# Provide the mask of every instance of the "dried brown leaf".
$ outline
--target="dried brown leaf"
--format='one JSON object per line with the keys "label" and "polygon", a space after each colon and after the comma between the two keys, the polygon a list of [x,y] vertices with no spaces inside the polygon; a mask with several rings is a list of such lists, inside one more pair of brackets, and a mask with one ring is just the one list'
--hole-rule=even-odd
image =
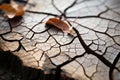
{"label": "dried brown leaf", "polygon": [[72,36],[74,33],[74,29],[73,31],[72,27],[70,27],[67,25],[68,24],[63,21],[59,19],[55,18],[51,18],[45,23],[48,24],[53,25],[55,27],[61,30],[66,33],[70,33]]}
{"label": "dried brown leaf", "polygon": [[11,1],[11,4],[4,3],[1,5],[0,6],[0,10],[5,10],[5,12],[6,12],[4,16],[8,18],[12,18],[16,17],[21,16],[25,13],[24,7],[20,4],[18,4],[13,1]]}

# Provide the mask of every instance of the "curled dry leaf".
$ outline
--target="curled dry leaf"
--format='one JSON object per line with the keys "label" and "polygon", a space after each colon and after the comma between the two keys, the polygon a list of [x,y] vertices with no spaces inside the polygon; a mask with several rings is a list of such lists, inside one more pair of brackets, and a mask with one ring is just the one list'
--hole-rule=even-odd
{"label": "curled dry leaf", "polygon": [[1,5],[0,6],[0,10],[4,10],[6,12],[4,16],[10,18],[19,17],[17,16],[22,16],[23,15],[25,11],[23,6],[20,4],[18,4],[13,1],[11,1],[11,4],[4,3]]}
{"label": "curled dry leaf", "polygon": [[45,23],[51,25],[52,25],[57,28],[61,30],[66,33],[68,33],[72,35],[74,35],[74,29],[73,31],[72,27],[70,27],[67,25],[68,24],[63,21],[59,19],[55,18],[51,18]]}

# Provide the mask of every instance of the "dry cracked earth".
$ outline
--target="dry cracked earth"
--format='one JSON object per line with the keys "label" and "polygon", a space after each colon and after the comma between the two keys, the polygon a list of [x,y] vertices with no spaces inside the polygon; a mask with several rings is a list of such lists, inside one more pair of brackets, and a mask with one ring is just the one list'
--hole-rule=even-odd
{"label": "dry cracked earth", "polygon": [[[27,0],[21,1],[26,4],[25,6],[27,10],[26,11],[22,18],[17,18],[9,20],[3,20],[5,19],[0,15],[0,45],[1,49],[0,58],[0,63],[4,65],[0,65],[0,80],[120,80],[120,0]],[[65,22],[74,29],[75,34],[71,35],[64,33],[60,30],[52,26],[46,25],[45,23],[49,18],[53,18],[57,17]]]}

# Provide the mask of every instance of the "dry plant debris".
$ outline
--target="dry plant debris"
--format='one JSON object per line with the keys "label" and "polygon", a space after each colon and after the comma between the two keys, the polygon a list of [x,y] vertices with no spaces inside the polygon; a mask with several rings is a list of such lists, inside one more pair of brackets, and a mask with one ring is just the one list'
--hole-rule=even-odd
{"label": "dry plant debris", "polygon": [[10,4],[6,3],[1,4],[0,6],[0,10],[4,10],[5,12],[4,17],[7,18],[11,18],[9,19],[16,17],[22,16],[25,12],[24,6],[20,4],[18,4],[15,2],[11,0]]}
{"label": "dry plant debris", "polygon": [[61,30],[65,33],[68,33],[72,35],[74,34],[74,29],[73,31],[72,27],[70,27],[67,25],[68,24],[63,21],[59,19],[55,18],[51,18],[45,23],[48,24],[52,25]]}

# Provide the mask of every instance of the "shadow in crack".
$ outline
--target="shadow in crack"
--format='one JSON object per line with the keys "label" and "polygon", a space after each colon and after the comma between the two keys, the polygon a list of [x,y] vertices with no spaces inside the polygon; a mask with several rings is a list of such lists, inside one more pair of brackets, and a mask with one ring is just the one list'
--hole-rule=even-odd
{"label": "shadow in crack", "polygon": [[9,21],[11,25],[11,27],[15,27],[19,26],[22,22],[23,17],[21,15],[20,17],[16,17],[12,19],[9,20]]}
{"label": "shadow in crack", "polygon": [[[0,50],[0,80],[55,80],[55,74],[51,73],[47,74],[44,74],[44,71],[40,69],[37,69],[29,67],[23,65],[23,62],[18,58],[20,57],[18,57],[10,52],[11,51],[6,51]],[[64,75],[63,75],[60,80],[75,80],[71,78]]]}

